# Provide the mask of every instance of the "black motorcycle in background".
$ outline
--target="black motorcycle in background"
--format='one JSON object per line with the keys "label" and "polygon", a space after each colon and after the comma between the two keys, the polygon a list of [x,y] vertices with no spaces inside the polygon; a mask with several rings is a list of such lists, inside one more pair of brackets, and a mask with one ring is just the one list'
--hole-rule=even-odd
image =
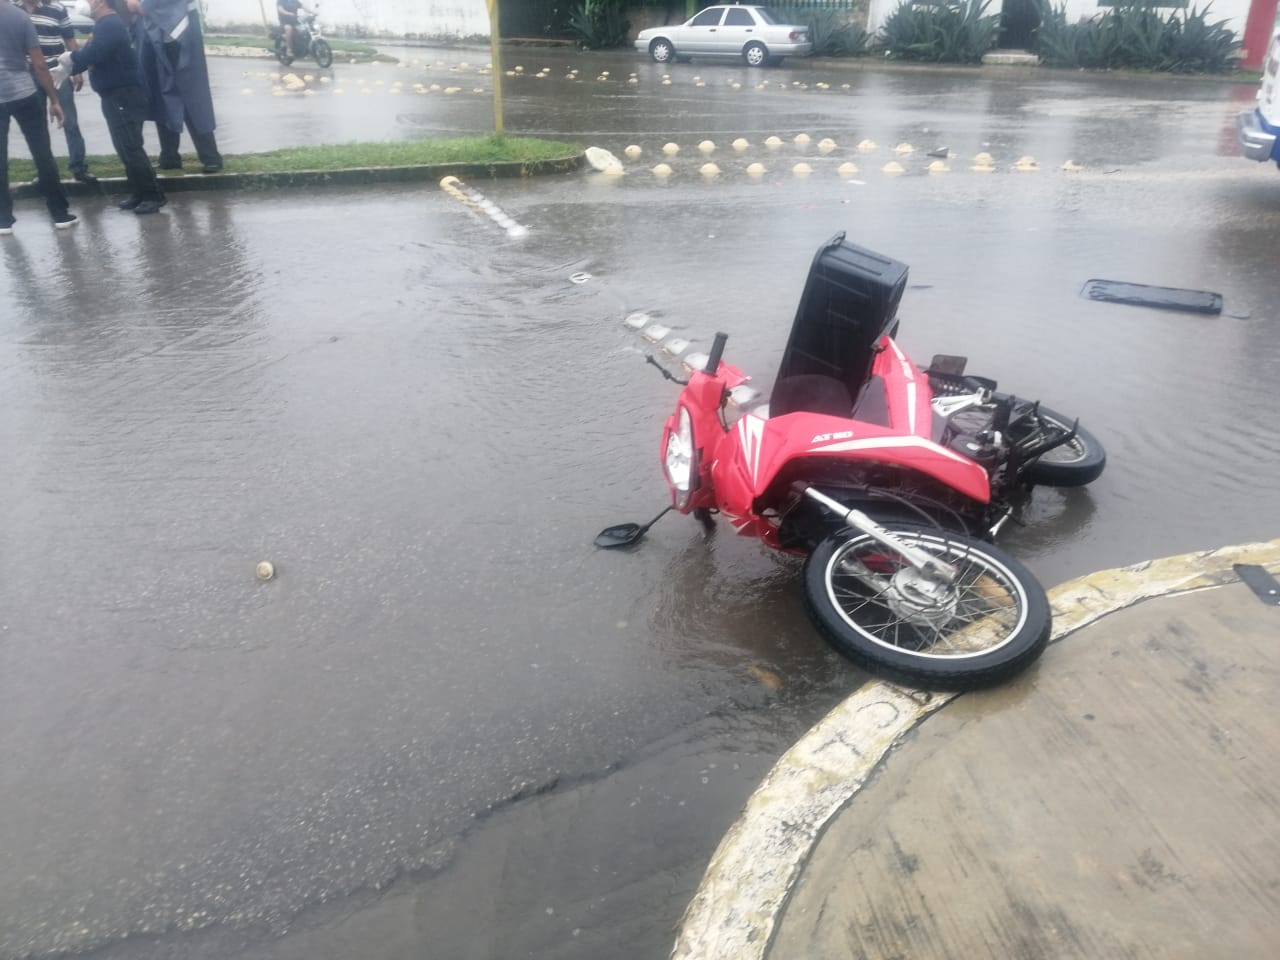
{"label": "black motorcycle in background", "polygon": [[271,29],[271,36],[274,54],[280,63],[286,66],[291,65],[294,60],[309,56],[313,57],[319,67],[327,68],[332,64],[333,54],[330,45],[322,36],[322,29],[315,14],[310,15],[300,14],[294,32],[294,51],[286,50],[286,35],[283,27],[278,25]]}

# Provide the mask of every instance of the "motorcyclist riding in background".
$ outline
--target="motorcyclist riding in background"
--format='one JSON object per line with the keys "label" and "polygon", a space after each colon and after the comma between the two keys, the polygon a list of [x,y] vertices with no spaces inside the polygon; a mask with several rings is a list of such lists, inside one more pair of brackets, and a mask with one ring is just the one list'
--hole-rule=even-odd
{"label": "motorcyclist riding in background", "polygon": [[277,9],[279,23],[284,32],[286,50],[290,56],[296,55],[294,40],[298,19],[299,10],[310,16],[315,16],[314,12],[297,0],[278,0]]}

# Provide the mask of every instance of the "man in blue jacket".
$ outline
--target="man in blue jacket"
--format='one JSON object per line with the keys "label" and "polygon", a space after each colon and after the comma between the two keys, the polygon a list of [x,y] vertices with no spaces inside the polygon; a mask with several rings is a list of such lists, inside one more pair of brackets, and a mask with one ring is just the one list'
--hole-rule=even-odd
{"label": "man in blue jacket", "polygon": [[37,82],[48,98],[48,113],[62,126],[63,116],[53,79],[42,55],[34,26],[24,11],[5,1],[0,6],[0,235],[11,235],[14,221],[12,198],[8,184],[8,137],[11,119],[16,120],[29,147],[38,172],[38,183],[55,228],[72,227],[78,219],[68,211],[68,201],[52,152],[46,118],[45,103],[37,89]]}
{"label": "man in blue jacket", "polygon": [[72,75],[89,70],[90,85],[101,97],[102,109],[114,147],[124,167],[132,192],[130,197],[120,202],[119,207],[140,215],[158,212],[166,200],[145,150],[142,130],[148,114],[148,97],[143,87],[139,62],[133,48],[130,32],[113,4],[123,5],[123,0],[90,0],[90,14],[95,22],[92,38],[88,44],[61,57],[69,59]]}

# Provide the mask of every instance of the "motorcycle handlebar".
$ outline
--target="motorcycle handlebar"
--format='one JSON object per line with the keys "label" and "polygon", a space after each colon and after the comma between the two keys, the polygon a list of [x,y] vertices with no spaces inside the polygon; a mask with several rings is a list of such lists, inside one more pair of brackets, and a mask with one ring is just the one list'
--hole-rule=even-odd
{"label": "motorcycle handlebar", "polygon": [[717,332],[712,345],[704,372],[710,376],[715,376],[719,366],[728,335],[722,332]]}

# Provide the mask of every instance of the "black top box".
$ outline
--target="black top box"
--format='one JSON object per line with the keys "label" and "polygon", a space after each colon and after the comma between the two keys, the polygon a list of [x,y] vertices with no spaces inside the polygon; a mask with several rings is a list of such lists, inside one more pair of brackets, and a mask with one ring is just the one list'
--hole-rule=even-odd
{"label": "black top box", "polygon": [[[908,265],[847,242],[842,231],[819,249],[812,262],[770,400],[770,416],[806,409],[836,414],[842,405],[846,417],[870,375],[876,342],[893,328],[908,276]],[[844,388],[841,395],[832,380]]]}

